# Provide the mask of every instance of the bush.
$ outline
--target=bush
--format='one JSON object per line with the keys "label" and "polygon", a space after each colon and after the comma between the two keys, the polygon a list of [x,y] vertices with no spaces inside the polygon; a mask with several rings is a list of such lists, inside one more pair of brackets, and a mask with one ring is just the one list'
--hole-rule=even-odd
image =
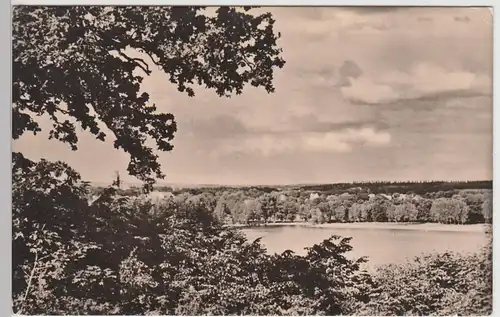
{"label": "bush", "polygon": [[418,257],[415,261],[400,265],[390,265],[380,268],[374,277],[375,287],[370,295],[370,301],[358,309],[358,313],[364,315],[381,315],[385,316],[396,315],[400,316],[405,315],[488,315],[492,313],[492,266],[491,249],[487,248],[481,252],[473,255],[463,255],[452,253],[447,253]]}
{"label": "bush", "polygon": [[349,260],[344,255],[351,250],[350,239],[334,236],[309,249],[304,257],[288,251],[281,254],[269,255],[258,240],[249,243],[239,231],[224,228],[213,216],[213,212],[206,204],[174,201],[170,199],[155,202],[146,196],[130,197],[119,197],[110,188],[91,204],[86,201],[85,184],[80,182],[79,175],[62,163],[32,162],[16,156],[13,194],[14,216],[13,241],[13,308],[16,313],[62,315],[82,314],[111,315],[115,314],[218,315],[351,314],[360,303],[366,300],[371,281],[369,275],[359,267],[366,259]]}

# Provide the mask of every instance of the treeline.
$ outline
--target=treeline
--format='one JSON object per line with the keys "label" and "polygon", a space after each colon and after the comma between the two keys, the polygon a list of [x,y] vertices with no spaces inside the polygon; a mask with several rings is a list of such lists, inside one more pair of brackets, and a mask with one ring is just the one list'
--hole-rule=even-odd
{"label": "treeline", "polygon": [[299,187],[301,189],[336,194],[347,191],[352,190],[368,191],[375,194],[382,193],[420,194],[420,195],[433,192],[472,189],[492,189],[492,181],[486,181],[467,181],[457,182],[437,181],[425,182],[421,181],[389,182],[359,182],[335,184],[315,185],[305,186]]}
{"label": "treeline", "polygon": [[[369,194],[362,192],[353,193],[345,192],[339,195],[330,195],[306,192],[298,190],[274,191],[270,193],[254,188],[250,190],[229,190],[192,194],[187,191],[179,193],[165,193],[165,196],[155,199],[164,199],[167,205],[173,207],[183,205],[197,206],[201,205],[212,213],[220,221],[227,224],[234,224],[257,225],[276,222],[300,222],[323,223],[354,222],[394,222],[463,224],[492,223],[492,190],[456,190],[444,192],[433,192],[422,195],[412,194]],[[137,194],[128,192],[129,197]]]}
{"label": "treeline", "polygon": [[419,196],[395,195],[391,196],[383,195],[375,195],[366,200],[357,200],[344,196],[329,196],[325,198],[319,197],[304,204],[305,213],[301,214],[302,220],[317,223],[346,222],[401,222],[424,223],[465,224],[492,223],[492,205],[491,192],[463,192],[449,197],[426,198]]}
{"label": "treeline", "polygon": [[[493,184],[491,180],[484,180],[482,181],[462,181],[458,182],[440,181],[411,181],[397,182],[383,181],[342,183],[313,185],[302,185],[278,186],[274,187],[270,186],[249,186],[237,187],[217,186],[190,188],[176,188],[169,186],[156,186],[155,190],[161,192],[169,192],[175,195],[186,193],[193,195],[198,195],[204,193],[210,193],[215,194],[226,191],[257,191],[263,193],[270,193],[278,191],[301,191],[309,194],[313,192],[327,195],[334,194],[338,195],[346,192],[350,193],[383,194],[391,194],[395,193],[406,194],[428,195],[432,193],[455,192],[461,190],[481,190],[492,189]],[[132,186],[131,188],[124,190],[125,194],[139,194],[142,188]],[[102,186],[100,190],[105,189]]]}
{"label": "treeline", "polygon": [[[404,265],[384,267],[372,275],[362,268],[367,258],[350,259],[345,254],[352,250],[350,238],[334,236],[308,248],[304,256],[288,251],[278,254],[269,254],[259,240],[250,241],[237,229],[224,227],[214,215],[225,212],[229,198],[242,192],[224,193],[220,201],[213,200],[210,194],[193,195],[185,194],[154,200],[147,196],[116,196],[116,190],[108,188],[90,202],[87,197],[88,189],[77,174],[64,163],[34,162],[15,156],[13,161],[12,232],[12,296],[14,313],[24,315],[311,315],[489,315],[492,309],[492,266],[491,245],[474,255],[466,256],[445,253],[416,259]],[[293,204],[294,199],[284,200],[267,192],[244,204],[254,219],[276,216],[278,200]],[[324,201],[320,198],[311,197],[311,205],[318,209]]]}
{"label": "treeline", "polygon": [[[476,189],[492,189],[492,181],[484,180],[486,181],[464,181],[458,182],[436,181],[427,182],[421,181],[413,181],[395,182],[385,181],[363,182],[341,183],[314,185],[292,186],[279,187],[255,186],[236,188],[243,191],[254,190],[269,193],[282,190],[300,190],[308,192],[317,192],[327,194],[341,194],[345,192],[353,193],[362,192],[377,194],[386,193],[417,194],[421,195],[436,192],[445,192],[457,190]],[[213,187],[211,188],[189,188],[173,190],[165,190],[180,193],[186,191],[192,194],[199,194],[203,192],[213,192],[226,190],[229,188],[223,187]],[[159,190],[168,189],[164,188]]]}

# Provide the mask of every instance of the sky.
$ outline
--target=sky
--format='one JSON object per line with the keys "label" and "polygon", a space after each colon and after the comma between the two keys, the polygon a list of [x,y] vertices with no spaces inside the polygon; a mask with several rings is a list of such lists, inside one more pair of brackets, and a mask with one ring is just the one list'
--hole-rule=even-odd
{"label": "sky", "polygon": [[[278,44],[282,47],[286,65],[275,73],[275,93],[269,94],[262,89],[249,87],[239,96],[220,98],[213,92],[197,88],[194,99],[176,91],[163,73],[157,71],[143,81],[143,87],[160,111],[175,114],[178,125],[173,152],[159,154],[166,182],[188,184],[222,184],[226,185],[327,183],[384,180],[469,180],[492,179],[492,68],[493,58],[492,15],[487,8],[413,8],[269,7],[258,9],[271,12],[276,20],[275,31],[283,34]],[[79,171],[85,180],[110,183],[118,170],[125,182],[138,182],[127,174],[128,155],[113,148],[112,141],[100,142],[86,132],[80,134],[79,150],[73,153],[67,145],[46,138],[50,125],[42,121],[45,132],[36,136],[26,134],[13,143],[13,151],[21,151],[31,159],[63,160]]]}

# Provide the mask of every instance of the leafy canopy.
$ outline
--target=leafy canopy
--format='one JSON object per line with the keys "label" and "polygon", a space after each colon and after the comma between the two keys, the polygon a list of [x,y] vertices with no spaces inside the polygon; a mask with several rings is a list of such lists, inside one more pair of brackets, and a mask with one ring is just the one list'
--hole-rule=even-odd
{"label": "leafy canopy", "polygon": [[[202,7],[140,7],[62,6],[41,7],[35,6],[16,6],[13,11],[13,121],[12,138],[17,139],[27,131],[34,133],[41,131],[36,117],[48,114],[53,125],[48,137],[67,143],[74,150],[78,149],[75,122],[103,142],[109,137],[97,124],[102,122],[114,135],[114,147],[130,154],[128,172],[148,184],[153,184],[155,178],[164,178],[157,156],[146,143],[146,139],[153,139],[159,151],[170,151],[173,147],[171,142],[177,129],[174,114],[158,113],[147,92],[140,92],[141,81],[156,67],[167,74],[171,83],[181,92],[195,96],[194,85],[213,90],[220,96],[240,95],[245,85],[262,87],[269,93],[274,91],[272,80],[274,69],[283,67],[285,62],[280,56],[281,50],[277,45],[278,34],[274,32],[274,19],[270,13],[255,15],[248,13],[251,8],[220,7],[212,12]],[[135,50],[148,58],[130,56]]]}

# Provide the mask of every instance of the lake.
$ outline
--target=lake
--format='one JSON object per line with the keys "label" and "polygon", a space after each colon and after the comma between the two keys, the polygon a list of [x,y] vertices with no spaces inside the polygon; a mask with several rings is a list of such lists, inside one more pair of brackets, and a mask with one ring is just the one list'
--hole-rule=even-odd
{"label": "lake", "polygon": [[347,226],[343,229],[342,225],[334,227],[294,226],[272,226],[242,229],[250,241],[262,236],[261,241],[267,249],[269,253],[282,252],[289,249],[301,255],[307,253],[303,248],[319,243],[334,234],[345,237],[352,237],[351,243],[353,250],[348,253],[348,258],[364,256],[369,256],[368,269],[372,269],[379,265],[392,263],[396,264],[403,263],[406,259],[428,253],[451,251],[466,253],[474,252],[486,244],[489,236],[483,231],[473,230],[411,230],[405,229],[403,224],[400,228],[370,228],[369,223],[367,228],[354,228]]}

